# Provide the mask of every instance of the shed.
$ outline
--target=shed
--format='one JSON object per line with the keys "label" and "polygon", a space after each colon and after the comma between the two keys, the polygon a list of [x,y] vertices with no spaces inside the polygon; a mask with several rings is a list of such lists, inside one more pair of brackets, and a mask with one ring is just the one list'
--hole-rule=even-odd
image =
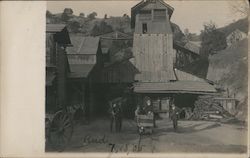
{"label": "shed", "polygon": [[96,102],[99,100],[96,98],[98,94],[94,92],[99,91],[99,87],[96,82],[98,82],[100,77],[99,77],[102,65],[100,41],[100,37],[92,37],[88,36],[86,37],[79,35],[71,34],[70,36],[72,43],[74,47],[67,49],[67,56],[69,61],[70,69],[70,74],[68,75],[69,99],[69,104],[73,105],[77,104],[85,106],[83,108],[85,111],[86,117],[89,119],[95,108]]}
{"label": "shed", "polygon": [[89,74],[97,63],[98,57],[98,51],[101,52],[100,49],[99,44],[100,46],[100,41],[98,37],[85,37],[77,35],[71,35],[71,40],[74,47],[68,48],[67,51],[68,52],[67,54],[70,66],[71,73],[70,73],[69,77],[72,78],[87,78]]}

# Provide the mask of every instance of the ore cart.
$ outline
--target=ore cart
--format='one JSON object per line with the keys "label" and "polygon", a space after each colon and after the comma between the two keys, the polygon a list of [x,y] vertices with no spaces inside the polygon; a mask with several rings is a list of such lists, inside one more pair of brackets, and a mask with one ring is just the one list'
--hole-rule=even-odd
{"label": "ore cart", "polygon": [[137,115],[137,125],[140,136],[142,134],[151,134],[153,133],[154,121],[153,119],[154,115],[152,112],[147,113],[149,114],[143,115]]}

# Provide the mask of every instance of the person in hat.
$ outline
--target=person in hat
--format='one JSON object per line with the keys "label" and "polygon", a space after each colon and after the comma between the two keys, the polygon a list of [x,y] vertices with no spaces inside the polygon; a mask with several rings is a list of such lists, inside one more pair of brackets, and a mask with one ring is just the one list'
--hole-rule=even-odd
{"label": "person in hat", "polygon": [[144,112],[147,116],[149,114],[153,115],[153,121],[154,127],[156,127],[156,123],[155,114],[153,110],[153,106],[150,98],[149,97],[145,97],[145,103],[146,103],[143,110],[144,110]]}
{"label": "person in hat", "polygon": [[177,131],[178,123],[179,111],[177,107],[173,104],[172,103],[171,110],[171,118],[173,122],[173,125],[174,131]]}

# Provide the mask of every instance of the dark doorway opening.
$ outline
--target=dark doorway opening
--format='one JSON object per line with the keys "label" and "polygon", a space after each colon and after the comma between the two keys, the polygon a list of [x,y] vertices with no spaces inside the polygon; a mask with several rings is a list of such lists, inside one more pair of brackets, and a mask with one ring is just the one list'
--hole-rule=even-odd
{"label": "dark doorway opening", "polygon": [[147,25],[148,24],[144,23],[142,25],[143,34],[147,33]]}

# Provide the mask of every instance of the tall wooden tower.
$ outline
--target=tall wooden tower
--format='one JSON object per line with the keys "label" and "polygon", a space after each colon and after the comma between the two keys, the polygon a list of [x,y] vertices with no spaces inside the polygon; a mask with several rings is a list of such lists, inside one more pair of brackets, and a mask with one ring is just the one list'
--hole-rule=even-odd
{"label": "tall wooden tower", "polygon": [[140,74],[136,75],[135,80],[142,82],[166,82],[176,80],[173,69],[174,52],[173,47],[173,34],[171,29],[170,18],[172,14],[174,9],[162,0],[143,0],[131,9],[131,26],[134,30],[133,52],[134,58],[132,62],[138,70],[139,70]]}

